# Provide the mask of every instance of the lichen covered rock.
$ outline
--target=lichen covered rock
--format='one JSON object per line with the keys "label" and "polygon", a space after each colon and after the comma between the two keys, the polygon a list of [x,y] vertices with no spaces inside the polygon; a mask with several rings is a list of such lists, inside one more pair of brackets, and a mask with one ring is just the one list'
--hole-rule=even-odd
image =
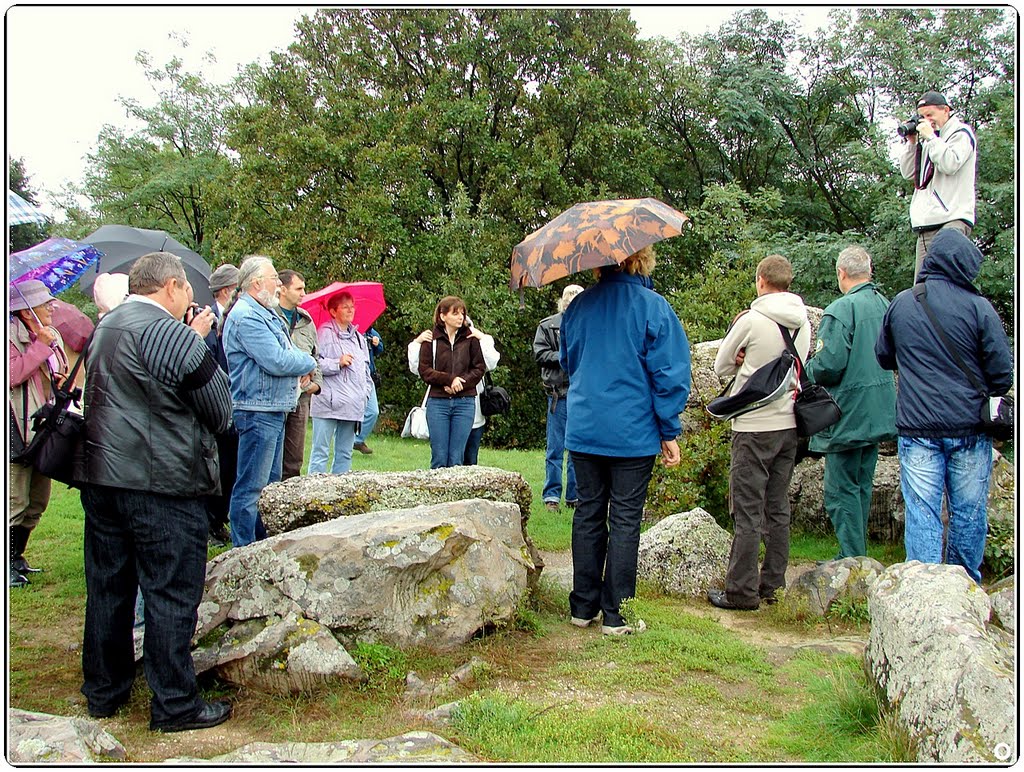
{"label": "lichen covered rock", "polygon": [[641,534],[638,555],[638,578],[651,583],[665,593],[681,596],[702,597],[711,586],[720,586],[724,581],[732,537],[705,510],[697,508],[687,512],[675,514],[665,518]]}
{"label": "lichen covered rock", "polygon": [[416,731],[380,740],[370,739],[315,743],[302,743],[292,742],[276,744],[258,742],[248,744],[231,752],[208,759],[181,757],[165,760],[169,764],[204,763],[263,765],[290,764],[308,765],[355,764],[418,764],[480,763],[480,759],[433,733],[424,731]]}
{"label": "lichen covered rock", "polygon": [[259,497],[258,508],[268,534],[275,535],[339,517],[477,498],[514,504],[520,509],[522,535],[531,557],[530,586],[535,589],[544,564],[526,530],[532,503],[532,490],[520,474],[500,469],[480,466],[459,466],[443,469],[390,472],[357,471],[341,475],[321,474],[300,476],[266,486]]}
{"label": "lichen covered rock", "polygon": [[194,643],[197,673],[213,668],[225,679],[283,692],[301,691],[333,678],[356,679],[363,677],[344,648],[360,641],[449,649],[465,643],[483,629],[510,624],[526,592],[527,571],[532,565],[521,534],[518,506],[476,499],[466,501],[344,517],[291,531],[218,555],[209,565]]}
{"label": "lichen covered rock", "polygon": [[785,603],[790,606],[807,611],[816,616],[824,616],[835,601],[842,598],[854,601],[866,599],[871,587],[886,567],[873,558],[860,556],[829,561],[800,575],[785,592]]}
{"label": "lichen covered rock", "polygon": [[988,595],[958,566],[928,564],[912,561],[891,566],[883,572],[869,593],[871,629],[865,655],[868,671],[895,710],[899,721],[917,741],[918,761],[955,764],[1004,762],[1017,756],[1017,716],[1013,645],[1004,631],[987,627],[991,607]]}
{"label": "lichen covered rock", "polygon": [[95,720],[39,713],[10,708],[8,712],[8,761],[12,764],[76,764],[106,761],[126,761],[126,749]]}

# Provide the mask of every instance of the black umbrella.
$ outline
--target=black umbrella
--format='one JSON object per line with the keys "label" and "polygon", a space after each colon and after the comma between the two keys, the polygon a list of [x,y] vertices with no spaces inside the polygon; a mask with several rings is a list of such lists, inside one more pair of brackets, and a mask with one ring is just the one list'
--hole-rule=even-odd
{"label": "black umbrella", "polygon": [[87,271],[78,284],[84,293],[91,294],[96,277],[101,273],[128,273],[135,260],[145,254],[157,251],[166,251],[178,255],[182,260],[186,275],[193,288],[196,302],[202,305],[212,305],[214,301],[209,288],[210,266],[201,255],[182,244],[164,231],[138,228],[120,225],[104,225],[83,240],[103,253],[96,265],[96,269]]}

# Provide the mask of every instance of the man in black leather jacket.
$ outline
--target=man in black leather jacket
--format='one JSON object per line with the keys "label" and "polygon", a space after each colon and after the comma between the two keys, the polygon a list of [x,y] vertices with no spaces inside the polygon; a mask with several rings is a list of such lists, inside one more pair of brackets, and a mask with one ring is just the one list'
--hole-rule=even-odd
{"label": "man in black leather jacket", "polygon": [[214,319],[209,308],[195,315],[189,327],[181,322],[190,302],[187,280],[179,257],[160,251],[138,258],[129,275],[129,298],[99,321],[88,355],[84,408],[84,451],[77,467],[85,518],[84,546],[87,599],[82,661],[83,690],[91,717],[111,717],[130,697],[135,674],[132,626],[136,587],[140,587],[145,603],[144,668],[152,695],[150,729],[177,731],[215,726],[228,718],[232,709],[228,701],[205,702],[199,695],[190,648],[206,574],[207,517],[204,497],[219,490],[219,463],[214,435],[227,429],[232,411],[228,380],[203,341]]}
{"label": "man in black leather jacket", "polygon": [[[564,289],[560,300],[558,313],[542,319],[537,328],[533,345],[534,356],[540,367],[542,380],[548,397],[545,482],[542,496],[546,507],[553,511],[558,510],[562,491],[562,468],[565,451],[566,406],[565,399],[568,388],[568,377],[559,365],[560,343],[559,337],[562,314],[571,302],[584,289],[578,285],[570,284]],[[575,508],[578,498],[574,469],[571,458],[565,461],[566,467],[565,504],[570,508]]]}

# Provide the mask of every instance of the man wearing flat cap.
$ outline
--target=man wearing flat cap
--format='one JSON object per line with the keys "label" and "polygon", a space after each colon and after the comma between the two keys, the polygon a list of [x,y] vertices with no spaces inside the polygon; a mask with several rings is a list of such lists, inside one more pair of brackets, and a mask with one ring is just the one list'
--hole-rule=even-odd
{"label": "man wearing flat cap", "polygon": [[917,112],[921,119],[915,132],[908,133],[900,159],[901,172],[904,178],[915,182],[910,208],[911,228],[917,234],[916,247],[915,284],[931,240],[942,228],[952,228],[969,237],[975,222],[975,187],[977,143],[973,130],[951,114],[951,108],[944,95],[935,91],[928,91],[917,101]]}
{"label": "man wearing flat cap", "polygon": [[[12,438],[16,431],[26,445],[33,439],[31,416],[52,397],[52,380],[60,386],[69,373],[68,363],[60,333],[52,325],[52,306],[54,299],[44,284],[37,280],[27,280],[9,287],[9,378]],[[20,587],[29,583],[28,576],[41,570],[30,566],[23,556],[29,537],[48,505],[51,489],[51,480],[35,471],[33,467],[11,462],[9,466],[10,587]]]}

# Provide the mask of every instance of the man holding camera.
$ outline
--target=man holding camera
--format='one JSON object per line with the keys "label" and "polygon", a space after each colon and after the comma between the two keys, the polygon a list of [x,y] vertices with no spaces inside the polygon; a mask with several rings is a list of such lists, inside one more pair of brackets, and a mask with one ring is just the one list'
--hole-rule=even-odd
{"label": "man holding camera", "polygon": [[975,221],[976,136],[970,127],[951,115],[951,109],[943,94],[928,90],[917,102],[917,115],[897,128],[906,141],[900,159],[901,172],[904,178],[913,180],[915,188],[910,205],[911,228],[917,235],[916,246],[915,283],[931,241],[939,230],[950,227],[970,237]]}

